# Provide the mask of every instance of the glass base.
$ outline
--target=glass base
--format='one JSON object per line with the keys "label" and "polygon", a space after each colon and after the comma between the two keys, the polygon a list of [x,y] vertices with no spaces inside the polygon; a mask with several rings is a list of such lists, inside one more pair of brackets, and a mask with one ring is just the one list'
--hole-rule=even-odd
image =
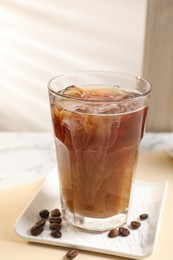
{"label": "glass base", "polygon": [[114,228],[121,226],[126,223],[127,217],[127,209],[126,209],[122,212],[111,217],[105,218],[92,218],[83,216],[77,213],[73,213],[68,209],[64,203],[62,203],[62,213],[64,218],[71,224],[75,227],[84,230],[82,231],[93,232],[102,232],[107,231]]}

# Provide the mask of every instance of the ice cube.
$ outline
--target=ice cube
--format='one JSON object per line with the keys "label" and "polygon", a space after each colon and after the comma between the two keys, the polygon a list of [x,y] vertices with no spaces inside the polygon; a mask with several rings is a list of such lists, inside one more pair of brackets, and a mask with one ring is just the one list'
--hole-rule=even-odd
{"label": "ice cube", "polygon": [[91,112],[91,110],[89,106],[83,105],[84,106],[80,105],[81,106],[77,105],[79,106],[75,106],[73,109],[74,112],[81,113],[85,113],[86,114]]}
{"label": "ice cube", "polygon": [[121,89],[119,85],[116,85],[112,86],[113,93],[114,91],[117,95],[121,95],[124,96],[128,94],[128,93],[126,90],[122,89]]}
{"label": "ice cube", "polygon": [[114,95],[113,100],[118,101],[125,99],[128,95],[125,91],[124,93],[118,93],[115,97]]}
{"label": "ice cube", "polygon": [[108,104],[110,105],[106,105],[99,108],[98,111],[99,114],[116,114],[123,113],[127,112],[127,109],[124,105],[120,104]]}
{"label": "ice cube", "polygon": [[128,92],[126,96],[124,96],[124,99],[136,98],[137,97],[142,96],[138,93],[132,92],[129,92],[129,94]]}
{"label": "ice cube", "polygon": [[100,106],[98,109],[98,113],[101,114],[112,114],[112,112],[111,112],[114,106],[114,104],[110,104],[112,105],[108,105]]}
{"label": "ice cube", "polygon": [[114,122],[111,127],[114,131],[115,129],[120,127],[121,119],[121,117],[117,117],[115,122]]}
{"label": "ice cube", "polygon": [[66,87],[62,92],[62,94],[69,96],[76,97],[82,97],[83,95],[83,90],[78,87],[74,85],[73,85]]}

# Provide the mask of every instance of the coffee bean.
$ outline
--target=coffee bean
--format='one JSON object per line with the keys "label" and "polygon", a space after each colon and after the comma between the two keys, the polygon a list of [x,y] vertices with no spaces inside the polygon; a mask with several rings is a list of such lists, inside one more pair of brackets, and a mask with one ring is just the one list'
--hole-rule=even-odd
{"label": "coffee bean", "polygon": [[116,229],[111,229],[108,234],[109,239],[110,238],[113,238],[119,236],[119,231]]}
{"label": "coffee bean", "polygon": [[127,236],[131,233],[130,232],[127,228],[121,227],[119,229],[120,236],[126,237]]}
{"label": "coffee bean", "polygon": [[56,223],[60,224],[62,221],[63,220],[59,217],[50,217],[49,220],[50,223]]}
{"label": "coffee bean", "polygon": [[134,229],[138,229],[141,225],[142,224],[138,221],[131,221],[131,227]]}
{"label": "coffee bean", "polygon": [[43,226],[37,225],[33,226],[30,230],[30,233],[34,236],[36,236],[40,235],[43,231],[44,230]]}
{"label": "coffee bean", "polygon": [[51,235],[52,237],[56,238],[60,238],[62,236],[62,232],[61,234],[60,230],[56,229],[57,230],[52,230]]}
{"label": "coffee bean", "polygon": [[51,211],[51,216],[54,217],[60,217],[61,215],[61,213],[59,209],[55,209]]}
{"label": "coffee bean", "polygon": [[145,213],[143,214],[142,214],[139,216],[141,220],[144,220],[148,218],[149,216],[149,215]]}
{"label": "coffee bean", "polygon": [[40,217],[44,218],[44,219],[48,218],[49,215],[49,211],[45,209],[41,210],[39,213]]}
{"label": "coffee bean", "polygon": [[38,221],[37,220],[36,225],[43,226],[45,225],[46,221],[47,220],[42,219]]}
{"label": "coffee bean", "polygon": [[61,229],[61,225],[57,223],[51,223],[49,226],[50,230],[60,230]]}
{"label": "coffee bean", "polygon": [[66,254],[66,258],[70,260],[74,259],[78,254],[79,253],[77,249],[69,249],[67,253]]}

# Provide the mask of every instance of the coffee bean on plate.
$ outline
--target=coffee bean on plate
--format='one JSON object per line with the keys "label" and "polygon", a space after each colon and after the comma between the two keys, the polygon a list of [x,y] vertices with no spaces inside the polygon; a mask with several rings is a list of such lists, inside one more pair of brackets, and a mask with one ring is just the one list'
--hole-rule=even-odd
{"label": "coffee bean on plate", "polygon": [[45,209],[44,209],[40,211],[39,214],[41,218],[46,219],[49,217],[49,211]]}
{"label": "coffee bean on plate", "polygon": [[138,221],[131,221],[131,227],[134,229],[138,229],[141,225],[142,224]]}
{"label": "coffee bean on plate", "polygon": [[40,235],[43,231],[44,230],[43,226],[37,225],[33,226],[30,230],[30,233],[34,236],[36,236]]}
{"label": "coffee bean on plate", "polygon": [[62,227],[60,224],[56,223],[52,223],[49,225],[49,229],[52,230],[61,230],[61,226]]}
{"label": "coffee bean on plate", "polygon": [[62,221],[63,220],[59,217],[50,217],[49,220],[50,223],[56,223],[60,224]]}
{"label": "coffee bean on plate", "polygon": [[38,221],[37,220],[36,225],[43,226],[45,225],[46,221],[45,219],[42,219]]}
{"label": "coffee bean on plate", "polygon": [[111,229],[108,234],[109,239],[110,238],[113,238],[119,236],[119,231],[116,229]]}
{"label": "coffee bean on plate", "polygon": [[143,214],[142,214],[139,216],[141,220],[144,220],[148,218],[149,216],[149,215],[145,213]]}
{"label": "coffee bean on plate", "polygon": [[66,258],[70,260],[74,259],[78,254],[79,253],[77,249],[69,249],[67,253],[66,254]]}
{"label": "coffee bean on plate", "polygon": [[131,233],[130,232],[127,228],[121,227],[120,226],[119,231],[120,236],[126,237],[127,236]]}
{"label": "coffee bean on plate", "polygon": [[62,232],[61,234],[60,230],[56,229],[57,230],[52,230],[51,232],[51,236],[55,238],[60,238],[62,236]]}
{"label": "coffee bean on plate", "polygon": [[60,210],[56,208],[57,209],[52,210],[51,212],[51,216],[54,217],[60,217],[61,215],[61,214]]}

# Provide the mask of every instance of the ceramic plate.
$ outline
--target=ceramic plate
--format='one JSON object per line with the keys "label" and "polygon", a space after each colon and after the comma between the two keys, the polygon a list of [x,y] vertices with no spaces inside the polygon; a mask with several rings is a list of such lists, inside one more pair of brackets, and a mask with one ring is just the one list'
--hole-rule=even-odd
{"label": "ceramic plate", "polygon": [[[64,219],[62,223],[62,237],[58,239],[51,237],[49,228],[47,222],[44,232],[40,235],[36,237],[32,236],[29,231],[39,218],[38,213],[40,210],[45,209],[51,210],[55,208],[60,208],[59,193],[57,171],[55,168],[50,174],[18,219],[15,225],[15,230],[17,234],[25,240],[40,243],[66,247],[82,249],[102,253],[137,259],[141,259],[151,254],[156,247],[160,223],[168,185],[168,182],[160,183],[152,183],[148,182],[134,181],[132,190],[130,207],[127,224],[125,227],[129,228],[131,234],[127,237],[108,238],[108,232],[98,234],[83,232],[69,225]],[[129,224],[132,220],[139,220],[139,215],[142,213],[148,213],[149,217],[148,219],[141,221],[141,226],[139,229],[135,230],[130,229]]]}

